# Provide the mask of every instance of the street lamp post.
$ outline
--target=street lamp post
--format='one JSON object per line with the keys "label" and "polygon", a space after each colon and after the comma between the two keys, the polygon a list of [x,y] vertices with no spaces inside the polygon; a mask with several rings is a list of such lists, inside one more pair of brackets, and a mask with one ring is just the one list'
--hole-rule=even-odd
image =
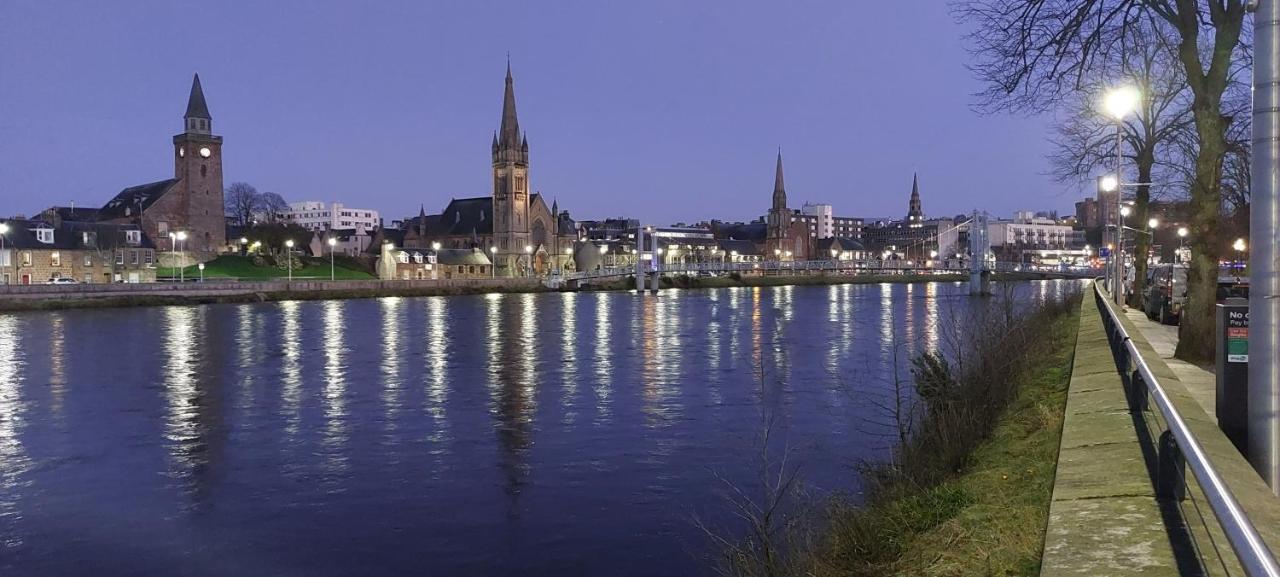
{"label": "street lamp post", "polygon": [[1247,247],[1246,242],[1244,238],[1237,238],[1232,247],[1237,251],[1237,260],[1239,263],[1242,270],[1245,268],[1245,262],[1244,253]]}
{"label": "street lamp post", "polygon": [[199,282],[203,284],[203,272],[205,268],[205,263],[201,262],[202,263],[198,263],[199,277]]}
{"label": "street lamp post", "polygon": [[526,245],[524,248],[527,258],[527,262],[525,272],[525,276],[530,276],[532,267],[532,255],[533,247],[530,245]]}
{"label": "street lamp post", "polygon": [[[1123,195],[1122,186],[1122,163],[1124,118],[1139,105],[1142,95],[1137,89],[1131,86],[1124,86],[1112,90],[1105,98],[1104,105],[1107,112],[1116,122],[1116,162],[1115,166],[1116,190],[1116,206],[1118,211],[1124,211],[1121,207]],[[1122,290],[1123,282],[1123,258],[1117,258],[1114,291],[1114,299],[1117,304],[1123,304]],[[1116,245],[1118,251],[1123,252],[1123,221],[1116,226]]]}
{"label": "street lamp post", "polygon": [[1177,235],[1179,239],[1179,243],[1178,262],[1184,262],[1183,254],[1185,237],[1189,234],[1189,229],[1184,226],[1177,229]]}
{"label": "street lamp post", "polygon": [[331,262],[331,281],[336,280],[335,266],[334,253],[334,249],[336,245],[337,241],[335,237],[331,237],[326,240],[329,247]]}
{"label": "street lamp post", "polygon": [[432,252],[429,256],[431,267],[431,276],[432,280],[438,280],[438,253],[441,249],[441,245],[438,241],[431,244]]}
{"label": "street lamp post", "polygon": [[286,255],[285,253],[287,263],[288,271],[288,279],[291,283],[292,279],[292,250],[294,246],[294,241],[291,239],[285,241],[286,251]]}
{"label": "street lamp post", "polygon": [[491,278],[496,278],[496,262],[497,246],[491,246],[489,250],[491,254],[491,263],[490,267],[491,273]]}
{"label": "street lamp post", "polygon": [[[5,236],[9,232],[9,227],[7,223],[0,223],[0,254],[4,254],[5,249],[4,248]],[[7,279],[5,284],[8,284]],[[1,275],[0,278],[4,278]],[[12,261],[11,257],[9,260]]]}
{"label": "street lamp post", "polygon": [[1123,255],[1123,231],[1125,227],[1125,220],[1130,214],[1130,208],[1127,206],[1121,206],[1119,210],[1119,222],[1117,226],[1117,241],[1115,253],[1118,258],[1116,259],[1117,279],[1115,288],[1117,292],[1115,297],[1117,304],[1122,304],[1127,271],[1127,267]]}

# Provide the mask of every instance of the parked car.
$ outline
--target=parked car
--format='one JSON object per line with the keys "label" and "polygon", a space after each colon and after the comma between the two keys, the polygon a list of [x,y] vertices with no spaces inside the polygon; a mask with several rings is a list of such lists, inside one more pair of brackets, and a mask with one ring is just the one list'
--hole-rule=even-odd
{"label": "parked car", "polygon": [[54,285],[58,285],[77,284],[77,282],[74,278],[66,277],[59,277],[55,278],[52,278],[47,281],[47,284]]}
{"label": "parked car", "polygon": [[1147,317],[1165,324],[1176,324],[1186,300],[1188,267],[1184,264],[1157,264],[1149,268],[1143,307]]}

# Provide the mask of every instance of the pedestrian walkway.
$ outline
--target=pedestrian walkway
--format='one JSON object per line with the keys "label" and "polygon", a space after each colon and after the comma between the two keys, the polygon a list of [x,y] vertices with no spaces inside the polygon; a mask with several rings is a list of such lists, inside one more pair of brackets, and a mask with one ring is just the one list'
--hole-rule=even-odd
{"label": "pedestrian walkway", "polygon": [[1212,367],[1201,367],[1173,357],[1178,341],[1178,327],[1160,324],[1147,318],[1141,310],[1130,308],[1125,311],[1127,317],[1139,331],[1156,353],[1176,376],[1188,393],[1216,424],[1216,378]]}

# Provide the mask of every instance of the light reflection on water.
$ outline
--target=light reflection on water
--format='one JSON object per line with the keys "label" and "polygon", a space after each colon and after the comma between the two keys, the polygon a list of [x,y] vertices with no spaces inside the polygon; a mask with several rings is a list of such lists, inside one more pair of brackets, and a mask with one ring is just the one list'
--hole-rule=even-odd
{"label": "light reflection on water", "polygon": [[[226,305],[0,315],[0,547],[0,574],[71,574],[91,565],[113,574],[370,574],[686,574],[699,572],[706,543],[688,520],[693,513],[733,525],[715,476],[746,483],[757,477],[750,451],[763,403],[773,413],[815,492],[856,488],[855,462],[883,455],[884,444],[868,426],[878,414],[867,399],[884,398],[895,365],[905,370],[911,352],[944,347],[971,306],[996,307],[993,299],[970,300],[963,284],[884,285],[665,291],[657,297],[627,293],[527,294]],[[1053,282],[1020,286],[1019,299],[1048,299],[1074,283]]]}

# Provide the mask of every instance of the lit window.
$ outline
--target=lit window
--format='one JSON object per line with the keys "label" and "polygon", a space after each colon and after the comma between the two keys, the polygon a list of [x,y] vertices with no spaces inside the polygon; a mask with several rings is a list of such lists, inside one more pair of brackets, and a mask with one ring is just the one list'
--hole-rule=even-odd
{"label": "lit window", "polygon": [[32,263],[32,253],[28,251],[24,251],[22,254],[22,266],[30,267]]}
{"label": "lit window", "polygon": [[117,265],[124,265],[124,251],[117,251],[115,260]]}
{"label": "lit window", "polygon": [[51,266],[56,267],[60,267],[61,263],[60,252],[55,251],[51,253]]}
{"label": "lit window", "polygon": [[91,267],[92,265],[92,255],[87,253],[84,257],[84,266],[87,267]]}
{"label": "lit window", "polygon": [[40,243],[51,244],[54,242],[54,233],[53,229],[40,228],[35,230],[37,238]]}

